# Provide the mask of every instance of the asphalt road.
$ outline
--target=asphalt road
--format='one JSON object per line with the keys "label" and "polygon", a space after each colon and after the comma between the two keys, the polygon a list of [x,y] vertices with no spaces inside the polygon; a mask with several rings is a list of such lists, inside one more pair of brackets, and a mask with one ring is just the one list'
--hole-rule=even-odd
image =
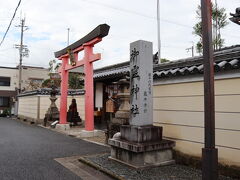
{"label": "asphalt road", "polygon": [[54,160],[54,158],[66,157],[79,155],[94,154],[108,151],[108,148],[91,143],[86,142],[82,140],[71,137],[46,129],[33,125],[29,125],[16,120],[5,118],[0,118],[0,180],[79,180],[80,178]]}

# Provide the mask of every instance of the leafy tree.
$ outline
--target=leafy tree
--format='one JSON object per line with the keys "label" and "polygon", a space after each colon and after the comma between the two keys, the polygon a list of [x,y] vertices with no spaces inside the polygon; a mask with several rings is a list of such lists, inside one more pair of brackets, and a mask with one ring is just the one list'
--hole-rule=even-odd
{"label": "leafy tree", "polygon": [[42,84],[42,87],[45,88],[51,88],[52,86],[53,85],[59,88],[60,88],[61,80],[62,79],[49,79],[51,78],[44,80]]}
{"label": "leafy tree", "polygon": [[62,63],[56,63],[58,62],[54,59],[49,61],[49,66],[48,71],[49,69],[50,73],[56,73],[61,64]]}
{"label": "leafy tree", "polygon": [[[221,38],[221,31],[224,27],[228,25],[227,16],[225,8],[220,8],[213,4],[212,5],[212,19],[214,32],[213,33],[213,46],[214,50],[217,50],[222,48],[224,43],[224,39]],[[200,40],[197,42],[196,47],[197,52],[201,54],[202,52],[203,47],[202,42],[202,31],[201,12],[201,7],[199,4],[198,7],[196,11],[198,22],[194,25],[193,30],[193,34],[200,37]]]}
{"label": "leafy tree", "polygon": [[[159,62],[159,58],[158,60],[159,56],[158,58],[158,52],[156,52],[153,56],[153,64],[158,64]],[[161,58],[161,63],[169,62],[171,60],[169,60],[165,58]]]}
{"label": "leafy tree", "polygon": [[161,63],[169,62],[171,61],[165,58],[161,58]]}
{"label": "leafy tree", "polygon": [[69,82],[69,88],[72,89],[79,89],[83,88],[83,84],[81,80],[82,80],[81,75],[80,73],[75,73],[71,72],[73,73],[69,73],[69,79],[68,84]]}
{"label": "leafy tree", "polygon": [[35,82],[34,80],[29,80],[27,83],[26,90],[35,90],[41,88],[41,84],[43,83],[39,82]]}
{"label": "leafy tree", "polygon": [[54,59],[52,60],[50,60],[49,63],[49,67],[48,69],[50,73],[48,74],[49,76],[49,78],[43,81],[41,86],[44,88],[51,88],[52,86],[53,85],[59,88],[61,83],[61,81],[60,77],[56,78],[52,78],[52,77],[55,73],[56,75],[59,67],[60,67],[61,63],[56,63],[58,62]]}
{"label": "leafy tree", "polygon": [[[59,88],[60,88],[61,82],[61,78],[56,76],[53,79],[53,76],[57,74],[58,70],[59,66],[60,68],[61,63],[56,63],[56,60],[51,60],[49,63],[49,68],[48,68],[50,72],[49,74],[50,78],[43,81],[42,86],[43,87],[47,88],[51,88],[52,85],[54,85]],[[83,86],[83,81],[81,81],[81,75],[80,73],[70,72],[69,75],[68,85],[70,89],[81,89]]]}

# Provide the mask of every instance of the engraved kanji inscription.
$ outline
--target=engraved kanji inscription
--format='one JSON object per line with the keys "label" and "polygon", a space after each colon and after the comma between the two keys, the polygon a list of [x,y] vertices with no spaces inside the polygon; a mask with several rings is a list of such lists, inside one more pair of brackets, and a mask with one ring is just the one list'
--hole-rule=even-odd
{"label": "engraved kanji inscription", "polygon": [[139,56],[139,51],[136,50],[136,48],[134,48],[131,53],[130,57],[130,61],[134,63],[136,63],[137,59],[138,54]]}
{"label": "engraved kanji inscription", "polygon": [[134,84],[130,92],[131,95],[135,96],[136,100],[138,95],[139,89],[139,88],[137,84],[134,86]]}
{"label": "engraved kanji inscription", "polygon": [[136,114],[139,114],[139,109],[137,105],[132,105],[131,109],[131,113],[135,118]]}
{"label": "engraved kanji inscription", "polygon": [[135,65],[134,65],[132,70],[131,68],[131,79],[138,78],[140,78],[139,73],[139,66]]}

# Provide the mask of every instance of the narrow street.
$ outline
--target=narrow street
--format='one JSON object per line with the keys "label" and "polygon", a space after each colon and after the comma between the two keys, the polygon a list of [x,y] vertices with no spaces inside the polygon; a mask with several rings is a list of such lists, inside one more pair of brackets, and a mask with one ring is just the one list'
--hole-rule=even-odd
{"label": "narrow street", "polygon": [[54,160],[56,158],[75,156],[79,155],[92,154],[107,152],[108,148],[71,137],[36,126],[23,123],[19,121],[8,118],[0,118],[0,179],[3,180],[76,180],[81,179],[73,173]]}

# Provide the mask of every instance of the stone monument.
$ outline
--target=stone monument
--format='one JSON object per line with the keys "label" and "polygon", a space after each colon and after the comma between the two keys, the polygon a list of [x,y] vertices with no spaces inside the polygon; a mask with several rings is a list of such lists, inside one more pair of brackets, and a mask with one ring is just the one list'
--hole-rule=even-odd
{"label": "stone monument", "polygon": [[172,156],[172,149],[175,145],[175,142],[168,140],[162,139],[162,127],[153,126],[153,99],[152,101],[153,87],[152,89],[153,80],[152,43],[150,42],[140,40],[130,44],[130,89],[131,94],[130,101],[130,114],[129,125],[122,125],[120,128],[120,133],[115,134],[112,139],[109,139],[108,143],[111,147],[111,155],[109,158],[129,165],[136,168],[140,168],[171,164],[175,162]]}
{"label": "stone monument", "polygon": [[67,113],[67,121],[71,124],[69,125],[73,126],[71,125],[76,126],[79,124],[77,123],[82,121],[77,110],[77,106],[76,99],[73,98],[72,101],[71,106],[70,104],[69,109]]}

